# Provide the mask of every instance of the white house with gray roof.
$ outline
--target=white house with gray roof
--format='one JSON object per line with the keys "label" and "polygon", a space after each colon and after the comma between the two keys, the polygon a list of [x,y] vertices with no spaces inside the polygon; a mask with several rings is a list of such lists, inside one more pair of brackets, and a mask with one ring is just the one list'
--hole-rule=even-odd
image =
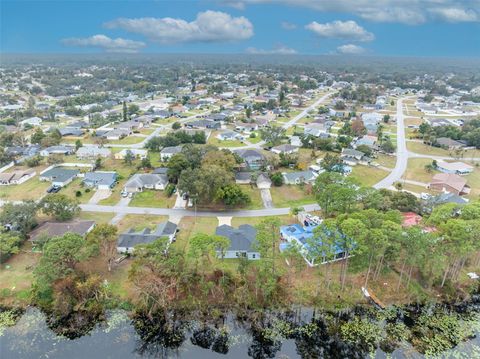
{"label": "white house with gray roof", "polygon": [[[253,226],[246,224],[242,224],[237,229],[228,225],[217,226],[215,234],[227,238],[230,242],[230,247],[224,252],[223,258],[231,259],[240,258],[246,258],[250,260],[256,260],[260,259],[260,254],[255,247],[256,243],[256,230]],[[221,257],[223,253],[217,250],[217,256]]]}
{"label": "white house with gray roof", "polygon": [[128,193],[132,193],[141,192],[145,189],[164,190],[168,183],[168,176],[164,174],[154,174],[146,173],[144,174],[136,174],[129,179],[126,183],[124,187],[124,191]]}
{"label": "white house with gray roof", "polygon": [[165,147],[161,150],[160,155],[162,161],[167,161],[174,155],[181,152],[183,146],[179,145],[180,146],[175,146]]}
{"label": "white house with gray roof", "polygon": [[151,229],[147,228],[140,231],[136,231],[132,228],[128,231],[120,235],[117,242],[117,252],[121,253],[130,254],[134,253],[134,247],[143,244],[148,244],[153,242],[161,238],[167,238],[170,245],[175,240],[177,231],[177,226],[174,222],[166,221],[157,225],[156,229],[152,231]]}
{"label": "white house with gray roof", "polygon": [[314,172],[310,170],[306,170],[308,171],[291,172],[287,173],[286,172],[282,173],[284,180],[285,184],[296,185],[304,183],[310,183],[314,182],[318,175]]}

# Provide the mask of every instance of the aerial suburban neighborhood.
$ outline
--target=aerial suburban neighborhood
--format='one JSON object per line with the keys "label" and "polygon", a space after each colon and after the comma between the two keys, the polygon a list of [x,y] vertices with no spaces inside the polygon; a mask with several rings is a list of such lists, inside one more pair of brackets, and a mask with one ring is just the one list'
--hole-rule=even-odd
{"label": "aerial suburban neighborhood", "polygon": [[[367,44],[385,37],[370,32],[352,20],[280,22],[281,31],[290,36],[307,32],[323,47],[336,40],[337,48],[320,56],[300,53],[281,44],[271,50],[252,46],[240,54],[198,50],[218,45],[217,50],[259,35],[253,32],[250,9],[288,9],[333,15],[351,13],[367,25],[394,28],[383,16],[405,17],[401,2],[386,1],[386,12],[376,5],[335,5],[240,0],[219,2],[211,6],[232,8],[232,14],[207,9],[190,22],[179,18],[121,17],[101,24],[104,30],[136,34],[133,40],[98,35],[60,39],[62,53],[33,54],[1,49],[0,74],[0,358],[134,357],[193,358],[225,356],[262,358],[471,357],[479,356],[480,238],[480,65],[476,58],[381,57]],[[414,4],[401,26],[408,27],[430,21],[454,28],[459,21],[479,22],[480,9],[443,8],[443,2],[427,1],[428,10]],[[88,2],[73,1],[58,7],[94,6]],[[184,5],[201,8],[211,3],[184,1]],[[115,11],[122,13],[133,4],[125,0]],[[175,43],[183,45],[179,54],[168,50]],[[11,3],[4,8],[22,18]],[[64,52],[73,47],[86,51],[76,54]],[[171,0],[159,3],[177,9]],[[223,30],[230,31],[228,39],[220,38]],[[90,47],[103,52],[89,54]],[[79,344],[87,351],[78,354]],[[138,1],[148,7],[154,2]]]}

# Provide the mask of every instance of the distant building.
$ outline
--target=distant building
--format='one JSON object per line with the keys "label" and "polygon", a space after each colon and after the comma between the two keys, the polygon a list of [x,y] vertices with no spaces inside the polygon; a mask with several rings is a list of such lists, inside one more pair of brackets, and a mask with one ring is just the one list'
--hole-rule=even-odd
{"label": "distant building", "polygon": [[96,172],[87,172],[83,180],[84,185],[88,187],[92,187],[98,189],[110,189],[114,187],[117,181],[117,176],[116,172],[104,172],[98,171]]}
{"label": "distant building", "polygon": [[63,187],[70,183],[75,178],[79,175],[80,171],[78,170],[62,168],[63,167],[54,167],[40,174],[39,179],[42,181],[48,181],[52,182],[52,185],[56,186]]}
{"label": "distant building", "polygon": [[150,174],[147,173],[143,174],[136,174],[129,179],[125,184],[124,191],[128,193],[134,193],[141,192],[145,189],[164,190],[168,183],[168,176],[165,174]]}

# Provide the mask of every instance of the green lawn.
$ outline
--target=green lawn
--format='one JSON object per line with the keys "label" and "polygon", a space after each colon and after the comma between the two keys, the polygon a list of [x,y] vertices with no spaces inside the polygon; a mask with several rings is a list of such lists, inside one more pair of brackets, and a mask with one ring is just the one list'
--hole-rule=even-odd
{"label": "green lawn", "polygon": [[168,208],[172,208],[175,203],[175,196],[167,197],[164,191],[150,190],[146,190],[139,193],[135,193],[129,205],[137,207],[149,207]]}
{"label": "green lawn", "polygon": [[389,172],[376,168],[362,165],[358,165],[353,167],[352,173],[350,177],[357,181],[360,185],[364,186],[369,187],[375,184],[387,176]]}
{"label": "green lawn", "polygon": [[119,232],[120,233],[124,232],[132,228],[136,231],[139,231],[145,228],[153,229],[160,223],[167,220],[169,218],[166,216],[155,215],[141,214],[127,214],[117,223],[117,227]]}
{"label": "green lawn", "polygon": [[214,146],[221,147],[239,147],[244,146],[246,145],[242,142],[237,140],[233,141],[227,140],[224,141],[217,139],[213,133],[212,134],[209,138],[207,143]]}
{"label": "green lawn", "polygon": [[[237,227],[243,224],[248,224],[254,226],[258,225],[259,224],[266,219],[272,217],[233,217],[231,223],[232,227]],[[282,226],[283,225],[287,225],[293,223],[295,223],[296,219],[293,216],[289,215],[282,215],[278,216],[275,216],[276,219],[280,220]]]}
{"label": "green lawn", "polygon": [[394,168],[396,163],[396,156],[390,156],[382,154],[379,154],[377,158],[374,161],[380,165],[389,168]]}
{"label": "green lawn", "polygon": [[[410,151],[421,154],[425,154],[439,156],[451,157],[455,157],[456,155],[455,150],[446,150],[442,148],[430,146],[419,142],[407,142],[407,149]],[[480,157],[480,151],[476,150],[468,150],[464,151],[461,151],[460,155],[457,157],[461,160],[466,159],[473,157]]]}
{"label": "green lawn", "polygon": [[19,201],[26,200],[35,200],[39,199],[46,194],[46,190],[51,186],[51,182],[45,181],[40,181],[38,175],[33,178],[19,185],[15,185],[3,186],[0,187],[0,199],[3,200]]}
{"label": "green lawn", "polygon": [[81,211],[78,218],[84,220],[93,220],[98,224],[105,224],[109,223],[111,219],[115,216],[115,213],[111,212],[91,212]]}
{"label": "green lawn", "polygon": [[417,181],[426,183],[430,182],[434,174],[439,173],[438,171],[433,171],[430,173],[425,170],[425,166],[432,163],[432,160],[430,159],[413,158],[408,160],[407,170],[404,175],[404,179]]}
{"label": "green lawn", "polygon": [[177,240],[174,245],[183,248],[188,248],[188,240],[196,233],[202,233],[212,235],[215,233],[216,228],[218,225],[218,219],[215,217],[199,217],[197,216],[195,221],[195,217],[183,217],[179,223],[178,227],[180,231],[177,235]]}
{"label": "green lawn", "polygon": [[241,208],[243,209],[259,209],[263,208],[263,203],[261,197],[260,190],[256,187],[252,187],[249,185],[240,185],[241,189],[246,193],[248,194],[251,200],[250,204],[244,207]]}
{"label": "green lawn", "polygon": [[[299,186],[295,185],[285,185],[278,187],[272,186],[270,190],[272,196],[272,200],[275,207],[281,208],[301,206],[307,204],[315,203],[315,200],[312,195],[307,194],[305,189],[303,189]],[[305,186],[306,189],[309,186]]]}
{"label": "green lawn", "polygon": [[139,137],[132,135],[133,136],[128,136],[122,139],[118,140],[111,140],[110,139],[109,144],[121,144],[125,145],[132,144],[136,144],[141,142],[145,140],[145,138],[143,137]]}
{"label": "green lawn", "polygon": [[248,137],[246,140],[251,143],[254,144],[255,144],[261,141],[262,140],[260,136],[257,132],[256,137],[252,138],[253,137]]}
{"label": "green lawn", "polygon": [[[75,180],[70,183],[66,186],[62,188],[59,192],[60,193],[64,194],[70,198],[78,200],[81,203],[88,203],[88,202],[91,198],[95,192],[95,190],[90,188],[88,192],[86,191],[88,187],[83,186],[82,183],[82,179],[80,178],[76,178]],[[80,191],[81,195],[80,197],[77,197],[76,194],[77,191]]]}

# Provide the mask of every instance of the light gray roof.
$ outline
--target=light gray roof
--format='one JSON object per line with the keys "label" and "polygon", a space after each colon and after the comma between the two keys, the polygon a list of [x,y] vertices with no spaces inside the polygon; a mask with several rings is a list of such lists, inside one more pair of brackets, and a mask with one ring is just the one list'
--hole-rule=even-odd
{"label": "light gray roof", "polygon": [[239,150],[235,151],[240,157],[247,161],[250,160],[262,160],[265,158],[263,154],[255,150],[251,149],[246,149],[244,150]]}
{"label": "light gray roof", "polygon": [[141,187],[142,188],[146,186],[154,186],[158,184],[164,184],[164,185],[168,183],[168,177],[163,174],[136,174],[126,182],[125,186],[126,188],[133,187],[137,188]]}
{"label": "light gray roof", "polygon": [[158,239],[162,237],[169,237],[175,234],[177,229],[177,225],[175,223],[168,221],[161,223],[157,225],[156,229],[153,231],[148,228],[146,228],[140,231],[136,232],[132,229],[127,232],[120,235],[116,245],[119,247],[131,248],[140,244],[146,244],[151,243]]}
{"label": "light gray roof", "polygon": [[115,183],[117,178],[117,174],[114,172],[87,172],[85,175],[83,182],[87,184],[88,185],[96,186],[101,185],[106,185],[111,186]]}
{"label": "light gray roof", "polygon": [[316,178],[314,172],[312,171],[298,171],[300,172],[295,172],[283,173],[284,178],[288,181],[286,182],[292,183],[296,181],[297,179],[301,179],[302,181],[307,182],[314,180]]}
{"label": "light gray roof", "polygon": [[163,154],[176,154],[181,152],[183,146],[179,146],[181,145],[178,146],[164,147],[161,151],[160,153]]}
{"label": "light gray roof", "polygon": [[57,182],[64,182],[68,180],[73,177],[75,177],[79,174],[79,170],[60,168],[62,167],[55,167],[43,173],[40,177],[48,178],[49,180]]}
{"label": "light gray roof", "polygon": [[230,247],[227,249],[230,251],[247,251],[249,252],[256,251],[253,247],[255,243],[256,239],[256,229],[252,226],[247,224],[243,224],[237,229],[228,225],[217,226],[215,234],[230,239]]}

